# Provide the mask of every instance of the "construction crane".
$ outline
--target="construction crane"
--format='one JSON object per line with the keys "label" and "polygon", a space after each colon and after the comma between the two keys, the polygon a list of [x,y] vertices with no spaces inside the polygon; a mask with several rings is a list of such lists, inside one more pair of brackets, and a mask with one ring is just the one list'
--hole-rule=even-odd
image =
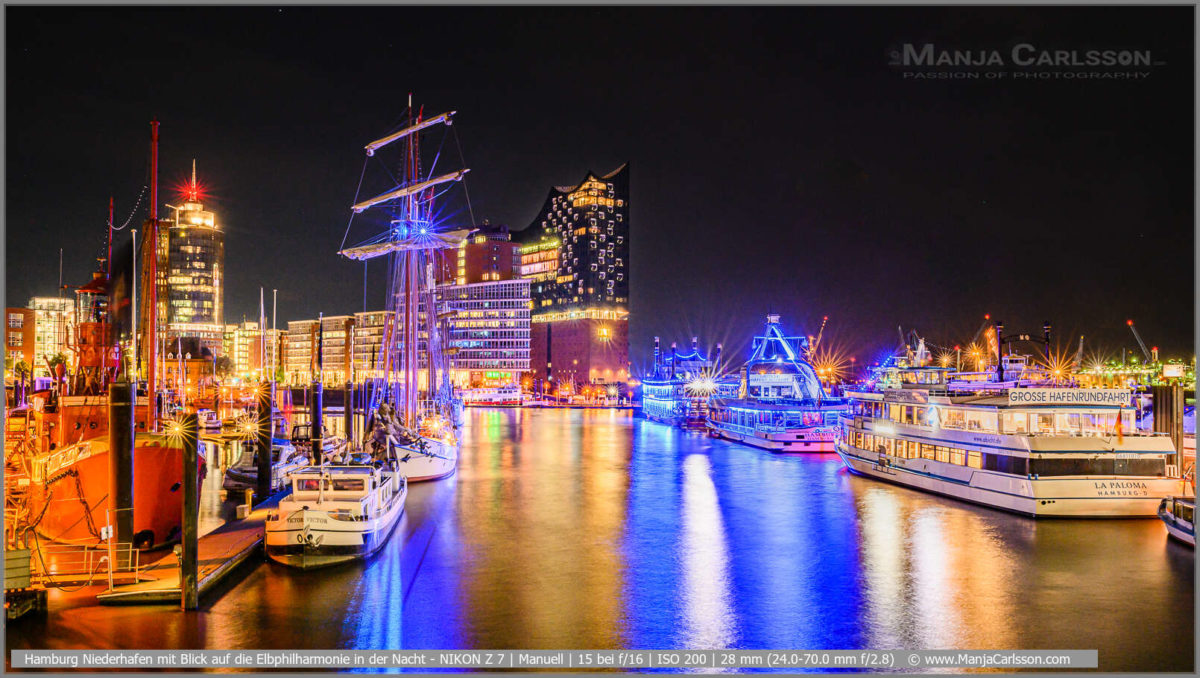
{"label": "construction crane", "polygon": [[818,333],[812,342],[810,350],[810,354],[815,354],[823,336],[823,332],[826,326],[828,316],[824,316]]}
{"label": "construction crane", "polygon": [[1135,337],[1147,361],[1150,362],[1153,360],[1150,352],[1136,328],[1132,319],[1127,320],[1127,324]]}
{"label": "construction crane", "polygon": [[990,318],[990,314],[985,314],[984,321],[974,335],[970,343],[973,343],[977,342],[980,336],[992,323]]}

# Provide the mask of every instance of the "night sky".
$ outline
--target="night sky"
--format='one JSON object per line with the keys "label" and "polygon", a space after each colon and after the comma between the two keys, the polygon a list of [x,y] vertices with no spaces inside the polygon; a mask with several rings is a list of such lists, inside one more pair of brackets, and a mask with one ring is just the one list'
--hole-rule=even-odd
{"label": "night sky", "polygon": [[[7,7],[6,304],[56,292],[58,248],[64,247],[66,283],[82,284],[103,252],[108,197],[115,196],[118,226],[127,220],[148,174],[150,119],[161,120],[160,203],[173,203],[194,159],[226,236],[227,323],[257,316],[258,287],[279,289],[279,322],[363,310],[363,266],[337,257],[364,161],[362,145],[396,128],[411,91],[428,115],[455,109],[474,217],[523,229],[537,215],[549,189],[631,162],[631,354],[636,374],[646,364],[652,335],[685,343],[694,334],[739,356],[771,310],[793,331],[813,333],[827,314],[829,344],[868,363],[898,345],[897,325],[941,346],[969,342],[987,312],[1005,321],[1007,332],[1037,332],[1050,319],[1060,346],[1073,352],[1082,333],[1087,354],[1138,350],[1124,320],[1134,318],[1147,341],[1180,358],[1194,355],[1194,24],[1192,8],[602,8],[223,8],[181,9]],[[1007,54],[1019,42],[1050,49],[1132,49],[1153,52],[1143,80],[910,79],[888,57],[905,43]],[[382,308],[384,285],[379,264],[370,270],[367,307]],[[470,220],[462,193],[443,213],[449,223],[466,225]],[[378,224],[356,217],[348,243],[366,239]],[[448,169],[460,167],[451,136],[442,155]],[[362,194],[384,188],[381,176],[368,171]]]}

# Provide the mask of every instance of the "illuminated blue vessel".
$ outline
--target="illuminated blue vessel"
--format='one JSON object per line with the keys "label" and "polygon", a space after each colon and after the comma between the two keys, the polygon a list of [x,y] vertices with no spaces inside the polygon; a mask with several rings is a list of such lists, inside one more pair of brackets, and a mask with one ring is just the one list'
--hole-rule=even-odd
{"label": "illuminated blue vessel", "polygon": [[799,452],[832,453],[840,414],[849,410],[846,400],[828,396],[808,358],[808,338],[786,336],[779,325],[779,314],[769,314],[764,334],[754,339],[751,357],[741,370],[739,397],[730,399],[714,398],[709,405],[708,428],[712,435],[776,452]]}
{"label": "illuminated blue vessel", "polygon": [[722,346],[718,343],[714,358],[710,360],[699,352],[697,336],[692,338],[691,352],[680,355],[676,344],[672,342],[670,355],[662,355],[659,338],[655,336],[654,351],[654,366],[652,374],[642,380],[643,414],[651,420],[682,428],[703,430],[706,426],[709,399],[723,391],[728,393],[731,383],[728,378],[722,379],[717,375]]}

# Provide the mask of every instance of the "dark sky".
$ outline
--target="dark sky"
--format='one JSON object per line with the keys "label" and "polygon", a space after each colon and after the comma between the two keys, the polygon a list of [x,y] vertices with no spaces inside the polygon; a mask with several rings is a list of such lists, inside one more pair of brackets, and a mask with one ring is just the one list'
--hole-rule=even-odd
{"label": "dark sky", "polygon": [[[737,352],[774,309],[794,331],[813,333],[828,314],[828,338],[863,362],[896,345],[898,324],[942,345],[969,341],[987,312],[1004,320],[1009,332],[1036,331],[1049,319],[1063,348],[1087,334],[1087,353],[1137,347],[1124,322],[1132,316],[1148,342],[1189,359],[1193,354],[1194,259],[1193,8],[422,8],[7,8],[6,282],[9,305],[56,291],[58,247],[64,248],[67,283],[83,283],[103,249],[108,196],[115,195],[118,224],[128,218],[148,171],[149,119],[161,120],[161,180],[167,188],[182,182],[194,157],[227,235],[227,322],[257,315],[258,287],[279,288],[279,322],[363,309],[362,265],[337,257],[363,162],[362,145],[394,128],[412,91],[429,114],[455,109],[475,217],[523,229],[536,214],[550,188],[631,162],[632,353],[636,372],[654,334],[683,342],[694,333]],[[1149,49],[1155,62],[1143,80],[913,80],[888,62],[891,50],[927,43],[978,52],[1029,42],[1043,49]],[[383,280],[371,275],[368,306],[381,307]],[[370,220],[359,218],[349,236],[352,243],[371,235]],[[448,212],[469,221],[460,203]]]}

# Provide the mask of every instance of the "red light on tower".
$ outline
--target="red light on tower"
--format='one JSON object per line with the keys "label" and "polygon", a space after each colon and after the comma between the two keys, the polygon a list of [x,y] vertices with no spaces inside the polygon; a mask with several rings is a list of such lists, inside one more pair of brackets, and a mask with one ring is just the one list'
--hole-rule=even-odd
{"label": "red light on tower", "polygon": [[190,179],[176,185],[175,190],[183,199],[189,202],[202,202],[209,196],[206,186],[197,181],[195,159],[193,161],[192,173]]}
{"label": "red light on tower", "polygon": [[985,320],[990,320],[990,314],[985,314]]}
{"label": "red light on tower", "polygon": [[1133,321],[1131,319],[1127,320],[1127,326],[1131,326],[1133,325]]}

